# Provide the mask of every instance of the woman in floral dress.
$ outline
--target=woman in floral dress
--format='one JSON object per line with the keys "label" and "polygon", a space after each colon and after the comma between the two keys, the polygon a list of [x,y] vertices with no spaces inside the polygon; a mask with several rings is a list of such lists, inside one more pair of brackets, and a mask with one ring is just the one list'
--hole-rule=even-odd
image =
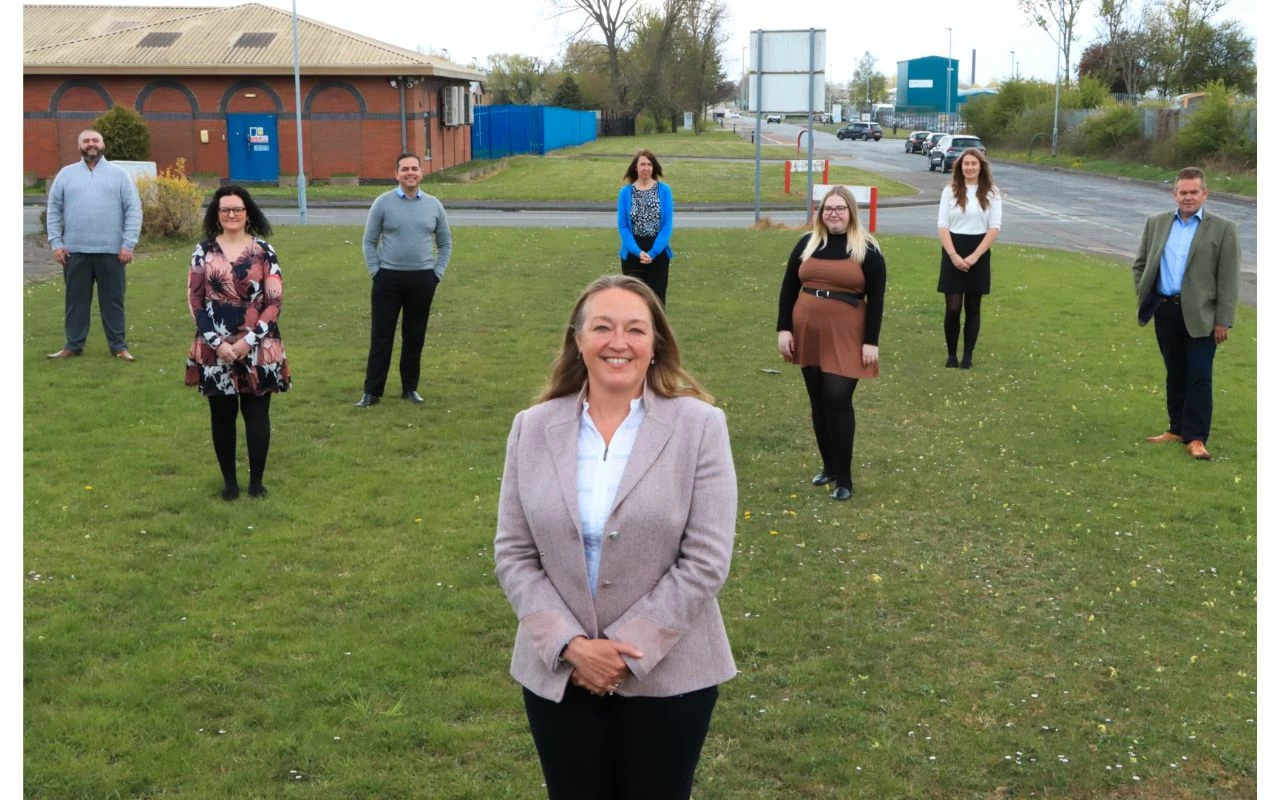
{"label": "woman in floral dress", "polygon": [[233,500],[240,496],[235,463],[237,414],[244,417],[249,463],[249,496],[262,497],[268,493],[262,479],[270,443],[270,400],[272,394],[290,389],[290,373],[277,322],[282,302],[282,277],[274,249],[262,238],[272,232],[268,220],[244,188],[230,184],[216,190],[204,218],[205,240],[195,247],[188,276],[188,302],[197,331],[187,359],[186,382],[208,398],[214,451],[224,480],[222,499]]}

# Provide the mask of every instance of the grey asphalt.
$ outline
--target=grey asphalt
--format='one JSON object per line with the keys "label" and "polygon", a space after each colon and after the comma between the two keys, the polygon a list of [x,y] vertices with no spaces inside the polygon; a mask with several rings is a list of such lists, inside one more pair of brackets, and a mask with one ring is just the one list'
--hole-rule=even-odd
{"label": "grey asphalt", "polygon": [[[1173,211],[1171,186],[1071,171],[996,161],[992,168],[1005,199],[1001,242],[1066,250],[1130,262],[1137,248],[1146,216],[1166,208]],[[905,153],[902,140],[888,139],[878,142],[838,141],[833,134],[814,132],[814,157],[830,159],[832,164],[854,166],[918,188],[920,194],[879,202],[876,231],[880,233],[935,236],[938,197],[951,176],[929,170],[923,156]],[[572,201],[525,202],[448,200],[446,204],[452,226],[609,228],[616,224],[613,204]],[[1256,306],[1257,262],[1257,201],[1211,191],[1209,209],[1238,223],[1242,248],[1241,301]],[[755,222],[754,203],[678,203],[679,226],[693,228],[744,228]],[[309,224],[364,225],[369,200],[310,202],[307,216]],[[797,226],[805,221],[804,211],[793,206],[762,205],[761,217]],[[794,147],[800,126],[768,125],[763,142]],[[267,215],[275,224],[297,224],[300,220],[295,203],[267,206]],[[25,196],[24,233],[36,232],[43,197]],[[798,172],[792,180],[802,194],[807,186],[807,175]],[[674,171],[681,158],[662,159]],[[796,158],[807,158],[807,145]]]}

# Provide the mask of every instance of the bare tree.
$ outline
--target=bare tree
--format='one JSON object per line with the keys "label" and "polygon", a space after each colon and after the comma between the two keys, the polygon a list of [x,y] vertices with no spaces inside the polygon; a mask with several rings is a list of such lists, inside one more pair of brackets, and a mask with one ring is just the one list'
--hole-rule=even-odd
{"label": "bare tree", "polygon": [[1063,71],[1069,79],[1072,70],[1071,53],[1077,15],[1084,4],[1084,0],[1018,0],[1018,6],[1031,22],[1045,31],[1056,45],[1064,60]]}
{"label": "bare tree", "polygon": [[1146,43],[1146,34],[1139,17],[1135,16],[1131,8],[1131,0],[1099,0],[1099,38],[1105,50],[1105,70],[1107,75],[1119,79],[1127,95],[1138,95],[1144,91],[1143,80]]}
{"label": "bare tree", "polygon": [[582,15],[580,24],[570,39],[586,38],[593,31],[598,32],[606,49],[611,81],[615,96],[615,101],[621,108],[627,105],[629,91],[622,67],[622,58],[633,27],[633,17],[639,0],[550,0],[560,15]]}

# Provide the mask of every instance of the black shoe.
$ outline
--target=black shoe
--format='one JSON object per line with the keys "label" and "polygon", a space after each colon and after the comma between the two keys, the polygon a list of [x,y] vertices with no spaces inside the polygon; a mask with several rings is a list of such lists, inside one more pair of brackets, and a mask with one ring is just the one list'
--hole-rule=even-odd
{"label": "black shoe", "polygon": [[950,368],[954,368],[959,367],[959,363],[956,356],[952,354],[948,356],[945,367]]}
{"label": "black shoe", "polygon": [[238,486],[234,485],[229,485],[224,487],[221,493],[221,498],[226,501],[233,501],[239,498],[240,492]]}
{"label": "black shoe", "polygon": [[416,404],[424,404],[426,399],[415,390],[404,392],[401,396],[402,399],[409,400]]}
{"label": "black shoe", "polygon": [[967,356],[960,362],[960,369],[971,369],[973,365],[972,358]]}
{"label": "black shoe", "polygon": [[355,405],[355,407],[362,408],[367,408],[377,404],[380,402],[380,396],[367,393],[365,393]]}
{"label": "black shoe", "polygon": [[252,483],[249,485],[248,492],[249,496],[257,498],[266,497],[268,493],[267,488],[261,483]]}
{"label": "black shoe", "polygon": [[823,486],[831,483],[835,481],[835,476],[832,474],[826,473],[825,470],[814,476],[811,480],[812,485],[817,486]]}
{"label": "black shoe", "polygon": [[838,501],[846,501],[851,498],[852,492],[850,488],[837,486],[830,494],[831,499]]}

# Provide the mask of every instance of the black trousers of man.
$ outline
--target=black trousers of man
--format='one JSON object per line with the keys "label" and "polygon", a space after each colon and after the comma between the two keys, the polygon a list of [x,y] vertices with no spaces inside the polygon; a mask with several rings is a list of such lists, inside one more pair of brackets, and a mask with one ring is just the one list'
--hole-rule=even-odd
{"label": "black trousers of man", "polygon": [[373,278],[371,293],[371,338],[363,392],[378,397],[383,395],[389,371],[397,324],[401,321],[401,348],[399,368],[403,394],[417,390],[420,376],[420,358],[424,344],[431,305],[439,279],[432,269],[403,271],[380,268]]}

